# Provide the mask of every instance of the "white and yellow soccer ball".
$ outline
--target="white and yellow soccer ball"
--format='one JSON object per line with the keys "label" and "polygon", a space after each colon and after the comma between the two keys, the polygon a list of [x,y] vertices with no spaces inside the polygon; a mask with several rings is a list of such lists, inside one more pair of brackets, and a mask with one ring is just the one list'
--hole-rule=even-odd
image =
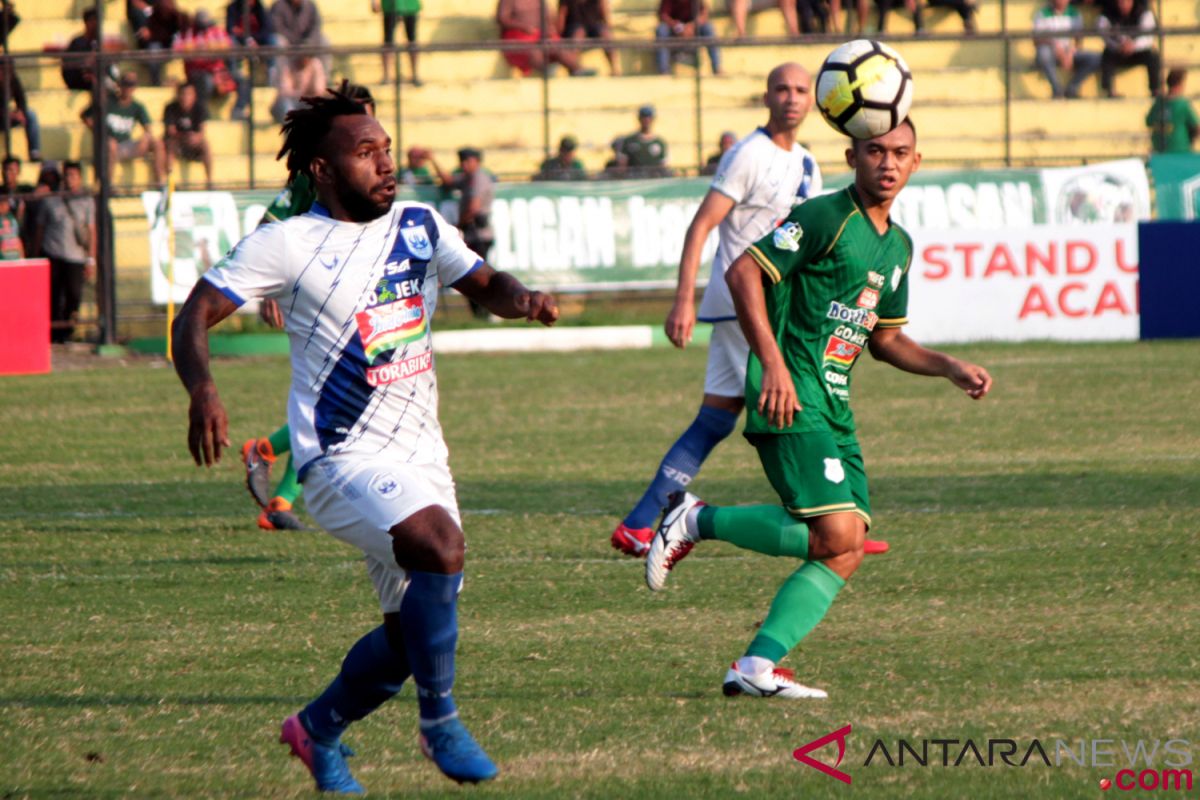
{"label": "white and yellow soccer ball", "polygon": [[859,39],[841,45],[828,55],[818,73],[816,83],[816,104],[825,120],[839,132],[856,139],[868,139],[883,135],[898,126],[907,116],[913,98],[913,81],[911,72],[902,57],[890,46],[873,40]]}

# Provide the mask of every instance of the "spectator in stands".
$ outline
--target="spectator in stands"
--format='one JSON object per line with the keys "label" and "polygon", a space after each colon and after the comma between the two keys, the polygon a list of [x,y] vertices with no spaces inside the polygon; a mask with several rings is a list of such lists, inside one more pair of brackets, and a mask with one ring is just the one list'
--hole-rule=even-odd
{"label": "spectator in stands", "polygon": [[[1035,13],[1033,21],[1033,31],[1040,36],[1035,39],[1037,66],[1047,78],[1055,98],[1076,98],[1084,80],[1100,69],[1101,54],[1080,49],[1083,23],[1080,11],[1067,0],[1052,0]],[[1064,91],[1058,72],[1060,68],[1072,76]]]}
{"label": "spectator in stands", "polygon": [[37,114],[29,104],[23,85],[16,71],[8,68],[8,63],[0,60],[0,82],[7,80],[9,84],[8,90],[12,105],[9,112],[9,122],[12,127],[25,127],[29,161],[41,161],[41,139],[40,126]]}
{"label": "spectator in stands", "polygon": [[21,219],[24,248],[28,257],[36,257],[41,255],[34,247],[34,233],[42,201],[60,189],[62,178],[57,162],[51,161],[46,161],[41,165],[36,184],[25,197],[24,204],[24,213]]}
{"label": "spectator in stands", "polygon": [[204,104],[198,101],[198,91],[193,84],[184,82],[178,86],[175,99],[164,108],[163,116],[166,172],[171,172],[175,159],[202,163],[205,174],[206,189],[211,190],[213,185],[212,175],[213,171],[211,150],[204,128],[209,116]]}
{"label": "spectator in stands", "polygon": [[435,176],[430,167],[431,153],[428,149],[421,147],[410,147],[407,153],[407,166],[400,171],[397,178],[402,184],[410,186],[423,185],[432,185],[435,181]]}
{"label": "spectator in stands", "polygon": [[[322,19],[318,8],[312,0],[275,0],[270,9],[273,30],[282,45],[329,46],[329,41],[323,31]],[[328,74],[330,63],[327,56],[321,58],[323,72]],[[301,68],[293,64],[294,69]]]}
{"label": "spectator in stands", "polygon": [[[549,27],[549,21],[543,15],[543,0],[498,0],[496,18],[501,38],[506,41],[535,42],[542,40],[543,31],[547,40],[559,41],[559,35]],[[581,68],[578,51],[555,48],[544,53],[539,49],[503,51],[506,62],[526,76],[547,66],[547,62],[562,64],[572,76],[589,76],[595,74],[594,70]]]}
{"label": "spectator in stands", "polygon": [[[877,14],[877,28],[880,33],[885,32],[887,21],[894,4],[894,0],[876,0]],[[923,31],[923,17],[921,5],[921,0],[904,0],[904,5],[912,17],[915,31],[919,33]]]}
{"label": "spectator in stands", "polygon": [[1152,152],[1157,153],[1190,153],[1200,130],[1200,119],[1185,92],[1187,72],[1182,68],[1173,68],[1168,72],[1166,80],[1167,94],[1156,97],[1146,117],[1146,124],[1151,130]]}
{"label": "spectator in stands", "polygon": [[269,47],[276,44],[271,17],[260,0],[232,0],[226,8],[226,31],[235,45],[252,47],[256,46]]}
{"label": "spectator in stands", "polygon": [[639,130],[622,138],[620,152],[624,157],[626,177],[664,177],[672,174],[666,166],[667,150],[666,141],[652,132],[656,117],[654,105],[645,105],[638,109]]}
{"label": "spectator in stands", "polygon": [[[61,66],[61,74],[65,85],[71,90],[92,90],[95,70],[89,60],[80,58],[72,59],[64,57]],[[66,49],[67,53],[90,53],[99,51],[99,29],[96,8],[84,9],[82,16],[85,31],[70,41]]]}
{"label": "spectator in stands", "polygon": [[[969,35],[976,33],[977,29],[975,17],[977,10],[976,0],[924,0],[924,5],[929,8],[947,8],[957,13],[962,20],[964,32]],[[921,0],[917,0],[919,13]]]}
{"label": "spectator in stands", "polygon": [[[715,34],[714,28],[708,18],[709,12],[706,0],[660,0],[656,33],[656,40],[663,41],[674,37],[693,38],[713,38]],[[657,71],[663,75],[671,73],[674,60],[672,50],[661,46],[656,52]],[[707,51],[713,75],[721,75],[719,48],[714,45],[707,45]]]}
{"label": "spectator in stands", "polygon": [[49,196],[41,201],[33,239],[33,252],[49,258],[51,270],[51,342],[64,342],[72,336],[75,317],[81,304],[83,283],[94,276],[96,245],[94,203],[82,190],[82,168],[78,161],[66,161],[63,166],[63,179],[66,196]]}
{"label": "spectator in stands", "polygon": [[24,258],[24,248],[21,236],[22,232],[20,224],[12,202],[7,195],[0,195],[0,260],[14,260]]}
{"label": "spectator in stands", "polygon": [[588,179],[583,163],[575,156],[578,144],[575,136],[567,135],[560,140],[558,153],[544,160],[541,164],[538,172],[534,175],[533,179],[543,181],[580,181]]}
{"label": "spectator in stands", "polygon": [[[171,49],[176,38],[190,27],[191,19],[188,14],[178,9],[175,0],[155,0],[151,6],[151,11],[144,28],[135,33],[139,38],[138,44],[141,48],[154,51]],[[162,82],[162,72],[165,67],[166,61],[152,61],[146,63],[152,85],[159,86]]]}
{"label": "spectator in stands", "polygon": [[721,158],[733,147],[737,140],[736,134],[730,131],[725,131],[720,135],[717,152],[709,156],[704,167],[700,170],[702,175],[715,175],[717,171]]}
{"label": "spectator in stands", "polygon": [[21,184],[19,180],[21,168],[20,158],[10,155],[3,159],[3,181],[2,194],[9,199],[10,205],[18,216],[18,220],[24,225],[25,221],[25,206],[26,196],[33,191],[34,187],[27,184]]}
{"label": "spectator in stands", "polygon": [[288,111],[299,106],[301,97],[319,95],[325,92],[327,85],[327,76],[322,61],[315,57],[303,56],[299,57],[279,59],[276,64],[275,79],[276,97],[271,107],[271,114],[277,123],[282,124]]}
{"label": "spectator in stands", "polygon": [[623,151],[624,137],[620,136],[614,138],[610,144],[613,155],[605,164],[603,169],[598,178],[602,180],[617,180],[627,177],[628,160]]}
{"label": "spectator in stands", "polygon": [[1161,58],[1154,46],[1155,17],[1147,4],[1131,0],[1115,0],[1114,7],[1105,11],[1099,19],[1097,26],[1106,43],[1101,59],[1101,88],[1110,99],[1120,96],[1114,91],[1113,81],[1117,72],[1135,65],[1143,65],[1147,69],[1150,94],[1157,96],[1160,90],[1161,74]]}
{"label": "spectator in stands", "polygon": [[[557,26],[557,30],[562,39],[567,40],[588,38],[606,43],[611,41],[611,26],[609,0],[559,0]],[[621,69],[616,50],[606,46],[604,52],[613,76],[621,76]]]}
{"label": "spectator in stands", "polygon": [[[420,0],[370,0],[373,12],[383,12],[383,44],[390,46],[395,43],[395,28],[398,21],[403,21],[407,41],[412,45],[417,39],[417,24],[421,6]],[[409,58],[413,86],[421,87],[422,83],[419,78],[417,69],[418,55],[415,51],[410,51]],[[391,81],[392,56],[388,53],[382,55],[383,77],[384,84]]]}
{"label": "spectator in stands", "polygon": [[[200,104],[206,106],[214,96],[221,97],[233,94],[236,99],[231,114],[231,119],[245,119],[250,101],[250,82],[231,60],[221,57],[185,55],[183,63],[187,82],[194,86]],[[201,9],[195,13],[188,28],[175,38],[172,49],[182,54],[205,50],[228,50],[232,44],[227,32],[216,25],[208,11]]]}
{"label": "spectator in stands", "polygon": [[[457,224],[463,236],[464,243],[485,261],[494,240],[494,234],[490,219],[495,190],[495,180],[487,170],[482,167],[482,153],[478,148],[464,147],[458,151],[459,169],[451,174],[445,172],[431,156],[429,160],[444,188],[459,193],[458,219]],[[476,317],[487,318],[489,314],[484,307],[471,301],[471,309]]]}
{"label": "spectator in stands", "polygon": [[[162,142],[152,134],[150,118],[144,106],[134,98],[138,82],[135,73],[127,72],[120,77],[118,94],[110,100],[104,122],[108,136],[110,174],[104,178],[111,181],[111,168],[114,163],[145,159],[151,164],[155,185],[163,183],[165,172],[165,155]],[[90,130],[95,126],[93,105],[89,104],[81,114],[81,118]],[[134,138],[135,130],[140,126],[143,132],[140,138]]]}
{"label": "spectator in stands", "polygon": [[[744,38],[746,34],[746,24],[749,13],[760,9],[751,9],[751,0],[728,0],[728,10],[734,25],[736,38]],[[799,35],[799,28],[797,22],[797,14],[798,4],[797,0],[779,0],[778,4],[784,19],[785,26],[788,34],[793,37]]]}
{"label": "spectator in stands", "polygon": [[[309,56],[299,56],[288,59],[281,59],[277,65],[276,84],[278,95],[272,112],[278,122],[282,122],[286,111],[298,105],[299,97],[323,93],[327,85],[328,65],[325,59]],[[273,30],[281,46],[294,45],[313,46],[328,45],[319,11],[312,0],[275,0],[270,9]]]}

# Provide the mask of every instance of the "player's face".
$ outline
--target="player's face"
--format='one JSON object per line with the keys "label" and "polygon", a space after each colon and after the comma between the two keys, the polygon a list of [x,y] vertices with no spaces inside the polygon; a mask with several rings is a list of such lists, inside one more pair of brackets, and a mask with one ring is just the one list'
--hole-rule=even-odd
{"label": "player's face", "polygon": [[891,132],[873,139],[854,142],[852,147],[846,151],[847,162],[856,172],[855,184],[864,200],[878,204],[892,201],[905,186],[910,176],[918,168],[921,158],[916,149],[915,131],[907,124],[902,124]]}
{"label": "player's face", "polygon": [[313,159],[313,173],[318,185],[324,184],[330,187],[341,209],[351,221],[364,222],[376,219],[389,211],[395,199],[396,183],[394,175],[396,168],[391,152],[391,140],[378,121],[369,115],[337,116],[326,141],[326,155]]}
{"label": "player's face", "polygon": [[764,95],[764,103],[768,108],[771,122],[777,127],[784,129],[795,129],[802,123],[812,105],[811,77],[800,65],[790,64],[775,68],[769,77],[767,90]]}

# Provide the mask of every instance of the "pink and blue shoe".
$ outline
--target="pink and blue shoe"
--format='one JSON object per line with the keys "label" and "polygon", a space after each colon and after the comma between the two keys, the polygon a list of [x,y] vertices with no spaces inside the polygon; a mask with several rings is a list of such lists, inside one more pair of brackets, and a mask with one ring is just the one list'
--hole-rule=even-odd
{"label": "pink and blue shoe", "polygon": [[344,758],[355,755],[350,748],[340,742],[335,746],[323,745],[315,741],[304,727],[298,715],[292,715],[283,722],[279,742],[289,745],[292,755],[300,759],[312,774],[319,791],[349,794],[365,794],[365,788],[353,778]]}

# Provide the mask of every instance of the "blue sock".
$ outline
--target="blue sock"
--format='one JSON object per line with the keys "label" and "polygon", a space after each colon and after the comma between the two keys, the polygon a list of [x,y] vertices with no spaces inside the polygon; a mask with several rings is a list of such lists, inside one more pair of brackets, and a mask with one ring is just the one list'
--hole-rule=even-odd
{"label": "blue sock", "polygon": [[423,724],[453,716],[457,712],[451,692],[455,674],[455,651],[457,639],[457,599],[463,573],[448,575],[417,571],[411,571],[399,612],[406,651],[417,688],[420,719]]}
{"label": "blue sock", "polygon": [[693,423],[672,446],[664,457],[653,480],[638,503],[625,519],[624,524],[631,528],[650,528],[667,503],[669,493],[684,489],[690,483],[713,448],[732,433],[736,426],[738,415],[722,409],[702,405]]}
{"label": "blue sock", "polygon": [[405,655],[393,649],[387,639],[385,628],[381,625],[362,637],[347,653],[339,673],[322,694],[301,712],[301,719],[310,735],[320,743],[330,745],[337,741],[350,723],[362,719],[397,693],[410,672]]}

